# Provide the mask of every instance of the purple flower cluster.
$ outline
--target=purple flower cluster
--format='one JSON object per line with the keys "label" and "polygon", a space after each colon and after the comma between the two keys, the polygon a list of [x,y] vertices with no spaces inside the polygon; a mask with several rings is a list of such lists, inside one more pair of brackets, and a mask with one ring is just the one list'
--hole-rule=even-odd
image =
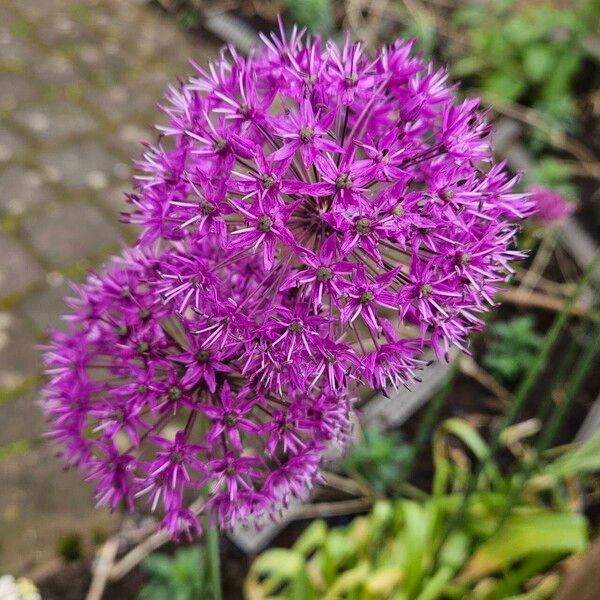
{"label": "purple flower cluster", "polygon": [[[342,49],[294,30],[288,38],[282,28],[255,53],[243,58],[230,47],[206,70],[196,65],[196,75],[169,90],[164,111],[169,118],[156,145],[148,147],[140,163],[128,221],[141,227],[140,242],[78,288],[66,334],[55,332],[45,356],[50,379],[43,404],[52,424],[51,436],[63,446],[63,456],[97,483],[98,501],[112,507],[144,496],[153,509],[162,506],[165,525],[172,534],[200,532],[199,513],[208,512],[224,527],[272,513],[292,497],[302,497],[316,480],[324,450],[331,443],[342,443],[349,432],[354,389],[361,383],[384,391],[413,382],[429,347],[443,360],[452,346],[466,350],[468,333],[483,326],[480,318],[520,254],[511,248],[519,220],[531,212],[529,201],[511,191],[515,180],[490,158],[489,129],[475,99],[457,102],[444,70],[437,70],[412,51],[412,42],[397,42],[370,58],[360,43],[346,43]],[[201,495],[206,499],[200,511],[189,511],[189,503]]]}
{"label": "purple flower cluster", "polygon": [[535,218],[539,223],[546,225],[550,225],[562,222],[574,213],[577,207],[575,202],[568,200],[559,193],[547,187],[538,185],[528,187],[527,192],[529,193],[534,206]]}

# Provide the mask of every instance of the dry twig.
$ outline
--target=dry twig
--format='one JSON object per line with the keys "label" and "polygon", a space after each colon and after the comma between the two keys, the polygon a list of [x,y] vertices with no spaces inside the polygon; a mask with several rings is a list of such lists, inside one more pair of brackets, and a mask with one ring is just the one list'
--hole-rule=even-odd
{"label": "dry twig", "polygon": [[[535,289],[546,293],[552,296],[556,296],[567,297],[571,295],[574,289],[575,285],[569,282],[560,283],[546,278],[541,275],[535,285]],[[520,270],[515,273],[515,279],[520,282],[525,278],[528,271]]]}
{"label": "dry twig", "polygon": [[159,530],[152,534],[136,546],[119,561],[113,565],[109,572],[108,577],[109,581],[115,581],[120,579],[128,573],[147,557],[151,553],[159,548],[170,540],[169,534],[163,530]]}
{"label": "dry twig", "polygon": [[[566,303],[565,299],[547,295],[531,291],[523,291],[513,288],[507,288],[500,293],[500,298],[504,301],[519,305],[539,308],[552,311],[560,311],[564,308]],[[580,304],[576,304],[570,308],[570,314],[581,317],[590,315],[590,309]]]}
{"label": "dry twig", "polygon": [[355,499],[333,502],[325,502],[305,505],[293,515],[293,520],[302,519],[319,518],[357,513],[362,512],[370,508],[373,504],[375,499],[371,497],[364,497]]}
{"label": "dry twig", "polygon": [[326,481],[326,485],[348,494],[369,497],[379,497],[379,495],[366,481],[342,476],[333,472],[325,471],[321,471]]}
{"label": "dry twig", "polygon": [[518,290],[525,292],[531,292],[536,286],[539,280],[543,275],[551,259],[557,242],[558,236],[556,230],[548,230],[545,233],[541,243],[536,253],[531,266],[526,273],[520,283]]}
{"label": "dry twig", "polygon": [[98,553],[95,564],[92,581],[87,595],[85,600],[101,600],[104,591],[119,548],[119,535],[110,538],[106,541]]}
{"label": "dry twig", "polygon": [[510,405],[514,398],[511,392],[505,388],[490,374],[477,364],[475,360],[468,356],[464,355],[459,358],[459,368],[462,373],[472,378],[485,388],[494,394],[506,406]]}
{"label": "dry twig", "polygon": [[[527,107],[517,103],[494,99],[491,103],[495,111],[520,121],[533,127],[537,128],[547,134],[549,140],[552,145],[569,153],[578,159],[583,169],[585,169],[589,176],[594,177],[594,171],[593,165],[596,161],[594,154],[583,144],[556,127],[541,113],[533,108]],[[480,90],[481,96],[485,94]],[[587,166],[592,162],[592,167]]]}

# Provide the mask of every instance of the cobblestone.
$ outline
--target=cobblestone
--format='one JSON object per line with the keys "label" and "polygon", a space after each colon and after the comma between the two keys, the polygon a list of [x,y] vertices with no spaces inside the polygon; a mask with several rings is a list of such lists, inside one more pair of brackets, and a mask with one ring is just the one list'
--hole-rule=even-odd
{"label": "cobblestone", "polygon": [[[9,389],[18,387],[39,372],[39,364],[37,352],[35,348],[36,341],[23,320],[6,312],[0,312],[0,389]],[[1,428],[11,430],[10,422],[3,422]]]}
{"label": "cobblestone", "polygon": [[69,101],[56,101],[42,105],[22,106],[15,112],[15,120],[22,128],[27,130],[35,137],[53,145],[58,144],[69,138],[82,135],[91,132],[97,125],[95,119],[83,108]]}
{"label": "cobblestone", "polygon": [[56,198],[56,192],[45,183],[40,173],[35,170],[16,164],[11,164],[0,170],[0,189],[3,193],[0,197],[0,214],[21,215],[31,208],[39,205],[44,202],[49,202]]}
{"label": "cobblestone", "polygon": [[157,90],[155,85],[151,90],[147,82],[143,80],[139,82],[129,81],[110,86],[89,88],[85,92],[87,100],[111,122],[120,122],[145,115],[150,115],[154,111],[162,90]]}
{"label": "cobblestone", "polygon": [[72,85],[78,85],[81,81],[80,73],[78,73],[74,62],[59,52],[54,52],[33,62],[31,72],[43,83],[48,86],[46,93],[58,91],[59,86]]}
{"label": "cobblestone", "polygon": [[18,39],[9,33],[0,36],[0,64],[4,70],[11,72],[18,72],[34,65],[40,60],[40,56],[36,48],[27,43],[26,40]]}
{"label": "cobblestone", "polygon": [[0,232],[0,299],[6,296],[16,294],[23,291],[33,284],[40,281],[43,277],[43,271],[29,251],[12,235]]}
{"label": "cobblestone", "polygon": [[116,186],[99,192],[99,198],[103,205],[118,219],[121,212],[129,209],[131,207],[126,203],[125,193],[131,191],[131,186],[127,184]]}
{"label": "cobblestone", "polygon": [[107,186],[110,180],[114,175],[116,166],[119,161],[101,142],[89,140],[72,144],[57,150],[48,150],[39,158],[49,180],[61,184],[68,190],[99,189]]}
{"label": "cobblestone", "polygon": [[44,421],[35,403],[38,393],[32,389],[41,374],[40,353],[34,348],[49,327],[61,327],[66,307],[62,298],[70,292],[63,273],[78,272],[83,263],[95,265],[110,249],[116,249],[124,231],[134,232],[117,224],[118,213],[125,208],[124,193],[130,189],[131,158],[141,155],[139,142],[156,138],[151,123],[161,119],[156,107],[167,84],[190,70],[188,56],[202,63],[219,48],[197,39],[190,41],[174,22],[158,11],[131,0],[1,0],[0,11],[0,573],[25,571],[55,557],[60,540],[68,534],[81,533],[89,550],[94,530],[111,531],[118,517],[94,508],[90,489],[77,473],[64,474],[53,449],[39,443]]}
{"label": "cobblestone", "polygon": [[53,267],[65,267],[82,258],[92,258],[100,255],[108,248],[117,244],[120,236],[114,227],[95,207],[84,202],[79,202],[71,205],[55,203],[45,206],[43,211],[39,211],[23,220],[23,229],[34,249]]}
{"label": "cobblestone", "polygon": [[66,312],[65,297],[73,294],[72,290],[66,282],[63,283],[55,287],[48,285],[39,293],[27,295],[22,303],[22,312],[33,324],[40,334],[45,333],[49,328],[56,329],[64,329],[65,323],[60,316]]}
{"label": "cobblestone", "polygon": [[5,110],[12,110],[20,103],[28,100],[34,96],[35,92],[35,87],[32,81],[16,73],[0,73],[0,109]]}
{"label": "cobblestone", "polygon": [[30,450],[25,455],[11,457],[0,462],[0,538],[4,542],[0,547],[0,563],[2,572],[19,572],[46,561],[56,558],[60,541],[69,535],[79,535],[89,551],[93,534],[106,534],[115,528],[119,516],[95,508],[90,485],[82,482],[78,472],[65,470],[56,458],[54,449],[44,446]]}
{"label": "cobblestone", "polygon": [[39,391],[36,390],[31,392],[25,393],[9,399],[0,404],[0,423],[12,422],[10,428],[0,427],[0,447],[15,443],[21,440],[26,440],[30,442],[36,442],[40,441],[44,428],[44,418],[41,409],[36,405],[36,401],[39,397]]}
{"label": "cobblestone", "polygon": [[[10,160],[23,151],[26,147],[24,140],[21,136],[5,127],[4,125],[0,124],[0,163]],[[1,99],[0,101],[0,110],[1,108]]]}

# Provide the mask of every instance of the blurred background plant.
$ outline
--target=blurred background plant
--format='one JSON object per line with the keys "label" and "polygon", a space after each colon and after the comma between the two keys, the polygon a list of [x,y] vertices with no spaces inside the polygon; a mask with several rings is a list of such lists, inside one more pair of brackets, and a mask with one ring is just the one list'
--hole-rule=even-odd
{"label": "blurred background plant", "polygon": [[41,600],[41,597],[37,588],[30,580],[22,577],[16,578],[11,575],[2,575],[0,578],[0,600]]}
{"label": "blurred background plant", "polygon": [[508,321],[493,323],[490,327],[493,339],[483,357],[483,364],[495,378],[508,387],[513,387],[530,367],[543,343],[543,337],[536,332],[534,318],[530,316],[514,317]]}
{"label": "blurred background plant", "polygon": [[[534,471],[524,468],[521,460],[510,474],[502,474],[490,460],[491,447],[465,420],[453,419],[442,423],[434,436],[433,449],[436,468],[432,494],[376,503],[368,515],[355,518],[349,526],[331,528],[322,520],[313,522],[290,549],[274,548],[266,551],[254,561],[245,584],[246,597],[250,600],[278,599],[333,600],[338,598],[418,600],[451,599],[542,599],[551,597],[560,582],[558,563],[567,556],[585,551],[588,543],[588,529],[585,517],[580,512],[587,487],[586,478],[600,469],[600,434],[581,446],[559,449],[544,458]],[[527,428],[517,426],[503,431],[502,438],[510,441],[513,447]],[[484,465],[474,488],[469,488],[472,460]],[[511,507],[513,486],[524,470],[529,474],[521,484],[518,502]],[[468,497],[463,516],[454,528],[450,528],[466,492]]]}
{"label": "blurred background plant", "polygon": [[374,425],[364,429],[364,436],[360,443],[350,448],[342,463],[342,469],[351,475],[360,477],[369,483],[380,494],[399,492],[395,487],[402,469],[407,465],[411,455],[410,445],[406,443],[401,432],[397,431],[384,431]]}
{"label": "blurred background plant", "polygon": [[567,198],[575,198],[577,194],[576,188],[572,182],[573,175],[570,167],[564,162],[552,157],[543,157],[538,160],[533,169],[525,173],[523,181],[525,186],[538,185],[542,185],[550,188]]}
{"label": "blurred background plant", "polygon": [[145,559],[142,565],[142,569],[149,577],[149,581],[140,592],[139,600],[196,600],[200,598],[210,598],[208,570],[203,547],[198,545],[193,547],[179,549],[171,556],[164,553],[155,553]]}
{"label": "blurred background plant", "polygon": [[283,11],[289,22],[297,23],[307,27],[309,31],[325,35],[331,33],[333,26],[333,12],[332,3],[328,0],[304,0],[299,2],[296,0],[283,0]]}
{"label": "blurred background plant", "polygon": [[596,1],[567,3],[562,6],[546,3],[542,9],[538,3],[524,3],[511,0],[501,0],[496,2],[468,3],[459,7],[453,14],[452,23],[461,30],[467,32],[470,46],[468,55],[458,59],[453,63],[453,73],[469,85],[480,87],[488,103],[521,102],[537,109],[563,128],[572,130],[575,125],[574,115],[576,110],[573,87],[585,72],[586,62],[594,60],[594,54],[586,44],[599,25]]}

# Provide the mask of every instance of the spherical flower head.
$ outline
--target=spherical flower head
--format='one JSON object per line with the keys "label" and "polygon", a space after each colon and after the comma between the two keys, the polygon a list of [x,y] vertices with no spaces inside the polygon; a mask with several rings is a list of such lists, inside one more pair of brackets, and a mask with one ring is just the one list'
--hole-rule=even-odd
{"label": "spherical flower head", "polygon": [[415,380],[429,348],[442,360],[453,346],[467,350],[469,332],[482,326],[480,315],[492,305],[494,293],[511,272],[510,262],[522,256],[512,248],[520,219],[531,213],[531,202],[511,190],[517,180],[506,175],[503,164],[493,164],[488,126],[476,100],[457,101],[444,69],[436,69],[412,51],[413,42],[397,42],[370,57],[360,43],[328,44],[294,29],[288,38],[281,24],[279,36],[263,37],[263,47],[245,58],[229,47],[207,70],[197,66],[193,77],[169,89],[159,144],[148,147],[139,168],[129,221],[141,227],[138,249],[127,253],[81,288],[67,334],[55,334],[46,359],[51,377],[44,404],[53,424],[52,436],[63,445],[66,460],[78,463],[98,483],[98,499],[113,506],[140,496],[165,511],[165,526],[172,532],[198,533],[197,513],[185,502],[192,491],[210,490],[202,508],[223,526],[273,513],[293,496],[304,497],[318,475],[325,446],[343,442],[349,430],[354,388],[362,384],[388,393]]}
{"label": "spherical flower head", "polygon": [[526,190],[530,195],[535,208],[535,218],[540,224],[548,225],[559,224],[568,218],[576,209],[576,203],[568,200],[559,193],[545,186],[531,186]]}

